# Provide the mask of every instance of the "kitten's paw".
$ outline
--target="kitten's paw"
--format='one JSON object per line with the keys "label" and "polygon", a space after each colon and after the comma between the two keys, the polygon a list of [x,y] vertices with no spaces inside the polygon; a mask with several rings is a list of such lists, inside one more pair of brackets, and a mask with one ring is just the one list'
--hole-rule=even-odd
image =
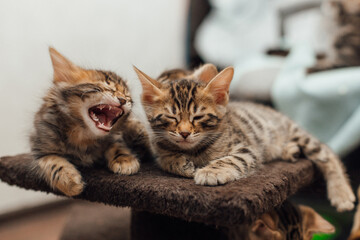
{"label": "kitten's paw", "polygon": [[354,203],[356,199],[354,194],[351,188],[348,184],[337,184],[333,186],[329,185],[328,188],[328,197],[330,201],[332,206],[336,207],[336,208],[338,212],[349,211],[353,209],[354,207]]}
{"label": "kitten's paw", "polygon": [[185,177],[189,178],[193,178],[196,170],[194,163],[186,158],[185,156],[181,156],[179,157],[174,157],[158,158],[157,161],[162,169],[168,172]]}
{"label": "kitten's paw", "polygon": [[56,179],[54,179],[52,183],[53,187],[59,190],[66,195],[71,197],[72,196],[76,196],[83,192],[84,186],[81,175],[75,167],[69,166],[66,167],[64,166],[57,172]]}
{"label": "kitten's paw", "polygon": [[292,162],[296,162],[299,159],[300,155],[301,152],[299,147],[297,143],[293,142],[289,142],[284,148],[282,155],[282,159],[288,161]]}
{"label": "kitten's paw", "polygon": [[134,174],[138,172],[140,168],[140,165],[138,160],[135,156],[131,155],[123,155],[125,156],[120,156],[109,163],[109,168],[112,172],[124,175],[130,175]]}
{"label": "kitten's paw", "polygon": [[195,169],[196,170],[193,162],[191,161],[187,161],[185,165],[182,166],[183,177],[184,176],[189,178],[193,178],[195,173]]}
{"label": "kitten's paw", "polygon": [[210,167],[212,166],[206,166],[203,168],[199,169],[195,172],[195,176],[194,179],[196,184],[201,185],[206,185],[213,186],[227,183],[228,182],[236,180],[240,178],[240,174],[239,172],[232,169],[215,169]]}

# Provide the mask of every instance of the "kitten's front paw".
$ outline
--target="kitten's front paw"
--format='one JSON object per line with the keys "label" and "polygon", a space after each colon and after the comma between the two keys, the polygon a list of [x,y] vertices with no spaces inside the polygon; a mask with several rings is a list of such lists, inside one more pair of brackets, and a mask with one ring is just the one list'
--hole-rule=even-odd
{"label": "kitten's front paw", "polygon": [[187,161],[185,165],[182,166],[183,176],[190,178],[193,178],[195,173],[195,169],[196,170],[193,162],[191,161]]}
{"label": "kitten's front paw", "polygon": [[112,161],[109,162],[109,168],[112,172],[125,175],[130,175],[134,174],[138,172],[140,168],[140,165],[138,160],[135,156],[131,155],[123,155],[125,156],[120,156]]}
{"label": "kitten's front paw", "polygon": [[64,167],[59,170],[53,182],[53,187],[59,190],[66,195],[70,197],[79,195],[83,190],[84,188],[84,184],[82,180],[82,178],[80,174],[76,169],[75,167],[69,166]]}
{"label": "kitten's front paw", "polygon": [[284,148],[282,155],[283,160],[289,161],[291,162],[295,162],[299,159],[301,152],[299,147],[297,143],[295,142],[289,142]]}
{"label": "kitten's front paw", "polygon": [[337,183],[333,185],[329,184],[328,187],[328,197],[330,201],[332,206],[336,207],[336,208],[338,212],[349,211],[353,209],[354,207],[354,203],[356,199],[354,194],[351,188],[347,183],[345,184],[344,184]]}
{"label": "kitten's front paw", "polygon": [[161,168],[166,171],[174,174],[189,178],[193,178],[195,173],[195,166],[193,162],[185,157],[186,156],[170,156],[172,157],[161,158],[161,157],[157,159],[158,162]]}
{"label": "kitten's front paw", "polygon": [[198,169],[195,173],[195,175],[194,179],[196,184],[201,185],[206,185],[213,186],[221,184],[224,184],[228,182],[236,180],[240,178],[240,174],[239,172],[232,169],[215,169],[210,167],[212,166],[205,166],[204,168]]}

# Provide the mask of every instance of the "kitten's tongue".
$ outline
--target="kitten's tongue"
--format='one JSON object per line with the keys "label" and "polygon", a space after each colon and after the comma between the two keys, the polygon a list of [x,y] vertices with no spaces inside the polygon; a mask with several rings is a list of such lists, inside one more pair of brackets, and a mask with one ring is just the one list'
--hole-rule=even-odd
{"label": "kitten's tongue", "polygon": [[123,110],[119,107],[109,105],[105,104],[101,104],[93,107],[89,109],[89,115],[91,118],[95,123],[96,127],[102,130],[106,131],[110,131],[115,122],[118,120],[123,113]]}

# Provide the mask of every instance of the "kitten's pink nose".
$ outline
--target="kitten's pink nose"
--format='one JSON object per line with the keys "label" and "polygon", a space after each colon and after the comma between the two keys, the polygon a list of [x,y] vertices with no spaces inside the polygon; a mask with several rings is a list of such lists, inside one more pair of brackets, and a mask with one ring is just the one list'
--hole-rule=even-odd
{"label": "kitten's pink nose", "polygon": [[124,105],[126,103],[126,99],[122,98],[118,98],[119,101],[121,105]]}
{"label": "kitten's pink nose", "polygon": [[191,134],[188,132],[180,132],[179,134],[185,139]]}

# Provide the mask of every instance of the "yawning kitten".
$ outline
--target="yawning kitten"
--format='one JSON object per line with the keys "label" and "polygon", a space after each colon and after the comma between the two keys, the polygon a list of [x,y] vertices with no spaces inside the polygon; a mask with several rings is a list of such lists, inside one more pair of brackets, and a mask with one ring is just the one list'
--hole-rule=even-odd
{"label": "yawning kitten", "polygon": [[34,157],[37,161],[41,174],[51,187],[60,191],[69,196],[79,195],[84,187],[81,175],[74,165],[89,166],[96,162],[106,161],[108,168],[115,173],[130,175],[136,173],[139,169],[139,163],[137,158],[130,150],[122,138],[126,137],[131,140],[130,138],[145,139],[145,133],[141,125],[129,116],[132,105],[132,100],[126,83],[114,73],[105,71],[83,69],[73,64],[54,49],[50,47],[50,54],[54,71],[53,85],[44,98],[42,106],[35,116],[34,126],[35,130],[31,137],[31,148]]}
{"label": "yawning kitten", "polygon": [[167,74],[163,74],[157,81],[135,68],[143,87],[142,102],[152,129],[151,140],[160,167],[169,172],[195,179],[196,184],[207,185],[217,185],[243,178],[254,172],[261,164],[277,159],[282,159],[286,161],[296,161],[302,153],[316,164],[322,172],[327,182],[328,196],[332,204],[340,211],[353,209],[355,197],[350,186],[343,167],[338,157],[324,144],[300,128],[288,118],[280,113],[270,108],[252,103],[228,103],[229,95],[229,86],[233,77],[234,70],[231,66],[218,73],[214,65],[208,64],[190,74],[184,71],[170,74],[170,78],[166,78]]}
{"label": "yawning kitten", "polygon": [[260,218],[256,220],[251,224],[244,224],[238,227],[229,228],[228,235],[229,239],[236,240],[311,240],[315,233],[334,233],[335,229],[333,225],[328,222],[310,207],[300,205],[298,206],[286,201],[280,207],[276,208],[268,213],[263,214]]}

